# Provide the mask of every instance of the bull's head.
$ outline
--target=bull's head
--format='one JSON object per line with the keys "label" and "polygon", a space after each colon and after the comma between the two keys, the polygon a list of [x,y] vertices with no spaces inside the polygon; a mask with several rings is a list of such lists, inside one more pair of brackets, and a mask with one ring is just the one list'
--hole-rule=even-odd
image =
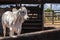
{"label": "bull's head", "polygon": [[22,7],[18,10],[20,10],[21,17],[22,15],[26,21],[28,18],[29,18],[27,13],[27,9],[24,7]]}

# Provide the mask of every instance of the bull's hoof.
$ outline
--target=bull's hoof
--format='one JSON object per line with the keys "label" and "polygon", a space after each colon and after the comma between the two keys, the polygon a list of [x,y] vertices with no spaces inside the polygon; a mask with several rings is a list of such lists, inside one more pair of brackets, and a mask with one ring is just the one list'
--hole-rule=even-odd
{"label": "bull's hoof", "polygon": [[13,35],[9,37],[15,38],[18,36]]}

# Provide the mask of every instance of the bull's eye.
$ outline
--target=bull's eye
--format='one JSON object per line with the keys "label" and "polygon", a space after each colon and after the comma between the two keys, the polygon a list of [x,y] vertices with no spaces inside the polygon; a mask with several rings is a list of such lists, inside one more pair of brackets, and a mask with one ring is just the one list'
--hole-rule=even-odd
{"label": "bull's eye", "polygon": [[21,11],[21,13],[24,13],[24,11]]}
{"label": "bull's eye", "polygon": [[24,13],[24,12],[25,11],[21,12]]}
{"label": "bull's eye", "polygon": [[21,15],[24,16],[26,13],[23,11],[21,11]]}

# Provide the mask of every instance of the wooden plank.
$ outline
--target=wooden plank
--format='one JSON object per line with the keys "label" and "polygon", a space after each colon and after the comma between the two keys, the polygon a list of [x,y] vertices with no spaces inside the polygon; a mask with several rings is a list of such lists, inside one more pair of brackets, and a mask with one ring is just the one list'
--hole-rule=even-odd
{"label": "wooden plank", "polygon": [[23,3],[25,4],[30,3],[28,4],[34,3],[38,3],[36,4],[41,3],[43,2],[41,2],[42,0],[41,1],[37,0],[0,0],[0,3],[4,4],[8,3],[6,4],[13,3]]}
{"label": "wooden plank", "polygon": [[[13,38],[21,37],[25,37],[34,35],[38,34],[49,33],[53,32],[60,31],[60,29],[53,29],[49,30],[39,31],[35,32],[27,33],[22,34],[16,37]],[[5,39],[12,38],[14,37],[0,37],[0,40]]]}

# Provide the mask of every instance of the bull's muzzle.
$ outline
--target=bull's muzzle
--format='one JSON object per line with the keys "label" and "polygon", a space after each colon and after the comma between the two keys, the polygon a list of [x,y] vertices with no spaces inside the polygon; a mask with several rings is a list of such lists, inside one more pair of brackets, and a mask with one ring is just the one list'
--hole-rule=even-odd
{"label": "bull's muzzle", "polygon": [[29,16],[26,18],[31,18]]}
{"label": "bull's muzzle", "polygon": [[30,19],[29,18],[29,17],[28,15],[26,20]]}

